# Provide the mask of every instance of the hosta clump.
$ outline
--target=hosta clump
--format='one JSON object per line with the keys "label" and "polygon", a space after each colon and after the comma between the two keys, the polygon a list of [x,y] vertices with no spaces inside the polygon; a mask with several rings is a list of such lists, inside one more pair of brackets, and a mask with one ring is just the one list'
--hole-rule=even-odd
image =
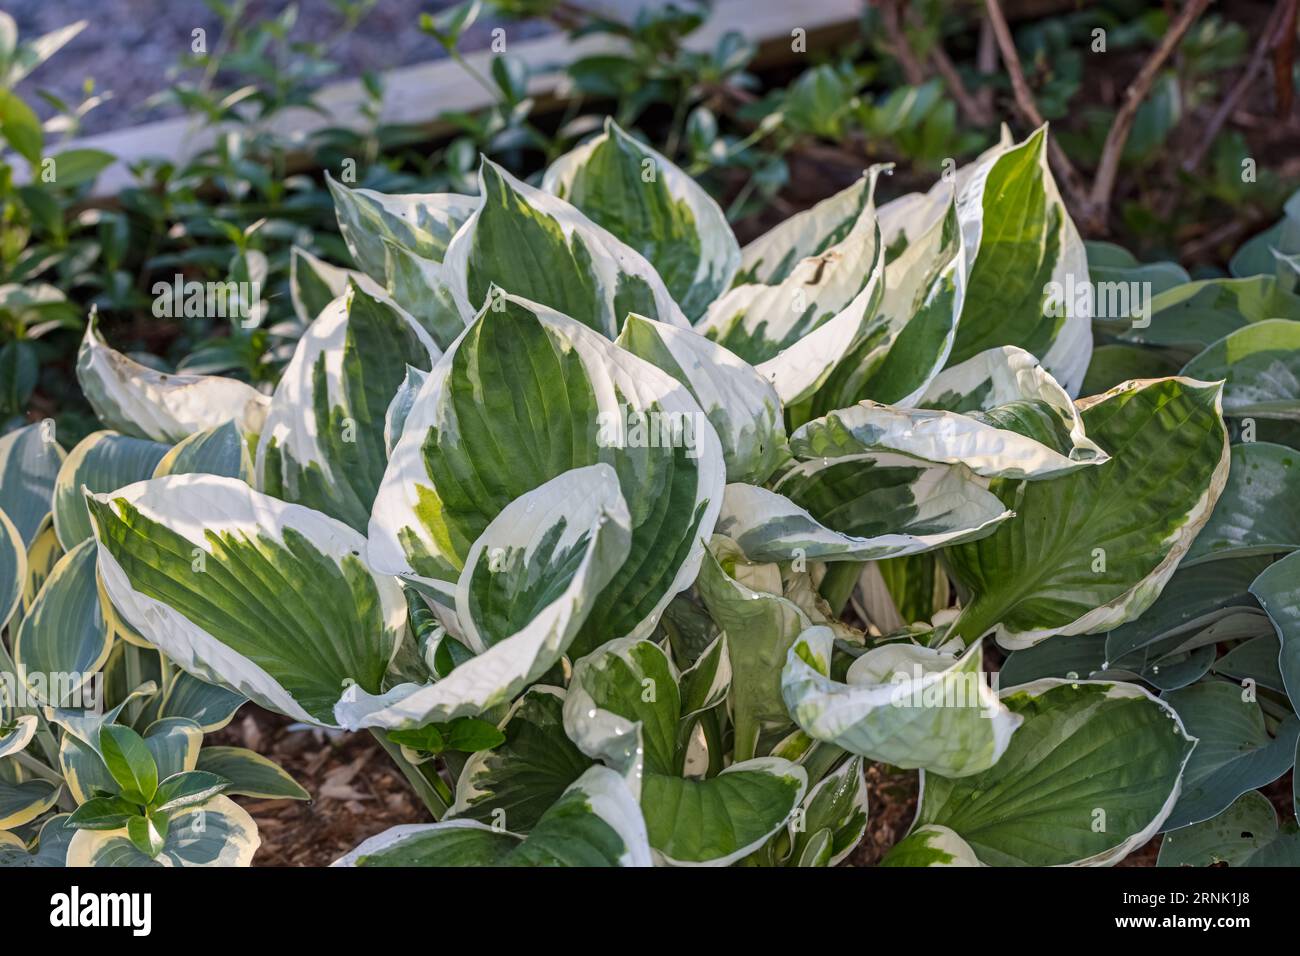
{"label": "hosta clump", "polygon": [[[1293,763],[1296,590],[1284,552],[1300,545],[1300,526],[1255,518],[1295,484],[1279,446],[1231,446],[1221,409],[1294,418],[1288,398],[1238,386],[1232,362],[1290,361],[1281,332],[1244,351],[1211,345],[1181,375],[1109,376],[1094,358],[1088,303],[1049,308],[1052,289],[1087,280],[1087,255],[1046,167],[1046,130],[998,145],[930,191],[876,204],[883,167],[741,249],[715,202],[667,159],[612,123],[529,185],[484,159],[477,195],[387,195],[330,181],[356,272],[296,254],[293,299],[307,328],[257,426],[232,389],[219,426],[183,413],[189,382],[167,389],[90,337],[80,371],[132,455],[147,456],[162,423],[193,429],[147,476],[75,465],[86,498],[59,498],[97,541],[99,578],[112,613],[187,674],[310,724],[375,733],[436,817],[371,838],[339,862],[350,865],[833,865],[848,858],[866,830],[868,763],[919,771],[924,785],[913,830],[884,857],[890,865],[1112,864],[1160,830],[1256,809],[1232,803]],[[1233,737],[1215,717],[1237,706],[1240,677],[1254,677],[1244,727],[1251,771],[1196,739]],[[1131,368],[1170,357],[1112,324],[1099,326]],[[1275,476],[1266,492],[1238,477],[1238,458]],[[1197,592],[1208,565],[1228,570],[1209,597]],[[1288,853],[1289,824],[1270,853]]]}
{"label": "hosta clump", "polygon": [[[106,593],[82,488],[112,488],[157,475],[179,475],[196,467],[237,470],[247,453],[234,420],[171,445],[109,431],[94,433],[66,454],[45,424],[26,426],[0,438],[0,471],[5,477],[0,503],[0,622],[7,623],[9,645],[0,644],[0,866],[125,865],[248,865],[260,843],[256,823],[231,797],[240,795],[271,799],[307,799],[308,794],[273,762],[244,747],[204,746],[205,735],[226,726],[248,698],[178,668],[118,612]],[[179,410],[160,408],[137,433]],[[95,356],[136,373],[121,355]],[[87,342],[97,342],[92,325]]]}

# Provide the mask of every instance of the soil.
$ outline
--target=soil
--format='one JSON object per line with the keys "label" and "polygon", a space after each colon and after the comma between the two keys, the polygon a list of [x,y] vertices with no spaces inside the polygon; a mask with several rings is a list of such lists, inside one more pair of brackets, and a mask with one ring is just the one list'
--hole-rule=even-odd
{"label": "soil", "polygon": [[248,704],[228,727],[208,738],[211,743],[247,747],[278,763],[312,795],[312,801],[264,800],[235,797],[256,820],[262,843],[254,861],[257,866],[327,866],[369,837],[398,824],[429,822],[429,815],[386,753],[368,733],[351,734],[310,728]]}
{"label": "soil", "polygon": [[[367,838],[399,824],[431,822],[429,815],[380,745],[366,733],[352,734],[309,728],[250,704],[241,710],[231,725],[209,738],[209,743],[248,747],[277,762],[313,795],[311,801],[265,800],[235,797],[257,821],[262,843],[253,863],[258,866],[327,866]],[[918,774],[872,765],[868,768],[869,816],[867,835],[845,863],[850,866],[874,866],[906,833],[916,812]],[[1292,777],[1289,773],[1264,790],[1281,814],[1291,813]],[[1158,835],[1119,864],[1124,867],[1153,867],[1161,844]]]}

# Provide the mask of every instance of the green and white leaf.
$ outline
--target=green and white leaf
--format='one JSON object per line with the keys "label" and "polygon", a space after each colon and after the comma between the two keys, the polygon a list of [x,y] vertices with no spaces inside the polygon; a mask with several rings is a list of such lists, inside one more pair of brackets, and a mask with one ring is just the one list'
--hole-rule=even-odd
{"label": "green and white leaf", "polygon": [[938,465],[897,453],[873,453],[801,462],[783,475],[773,491],[744,484],[727,485],[717,526],[718,532],[733,538],[750,558],[762,561],[788,561],[800,558],[817,561],[874,560],[918,553],[988,535],[1014,514],[962,465]]}
{"label": "green and white leaf", "polygon": [[1071,399],[1030,354],[1013,346],[999,346],[938,374],[918,400],[918,408],[906,408],[865,401],[805,424],[791,438],[791,451],[800,458],[833,457],[877,451],[893,451],[940,463],[961,464],[986,477],[1047,479],[1107,461],[1110,456],[1085,434],[1082,420]]}
{"label": "green and white leaf", "polygon": [[407,316],[353,284],[326,308],[304,333],[275,391],[258,446],[256,465],[258,488],[281,499],[310,506],[363,531],[387,463],[384,429],[388,403],[405,378],[407,366],[427,369],[440,353],[427,334]]}
{"label": "green and white leaf", "polygon": [[35,699],[48,706],[85,706],[79,702],[83,691],[107,661],[112,645],[112,636],[101,609],[96,578],[96,545],[87,539],[59,560],[13,637],[13,657],[17,670],[17,677]]}
{"label": "green and white leaf", "polygon": [[171,444],[197,432],[234,420],[243,431],[255,434],[260,431],[267,411],[268,399],[248,384],[228,378],[190,373],[164,373],[150,368],[109,347],[98,330],[94,314],[89,319],[77,359],[77,380],[100,421],[107,427],[135,437]]}
{"label": "green and white leaf", "polygon": [[447,193],[433,194],[383,194],[371,189],[353,188],[338,182],[326,173],[326,183],[334,200],[339,229],[359,269],[378,282],[386,277],[387,240],[422,258],[442,262],[453,236],[474,211],[478,203],[477,197]]}
{"label": "green and white leaf", "polygon": [[955,780],[923,771],[915,828],[936,824],[949,829],[968,844],[981,863],[992,866],[1113,865],[1152,837],[1167,819],[1180,793],[1180,778],[1196,743],[1170,707],[1134,684],[1046,679],[1001,691],[1002,704],[1025,719],[1002,758],[986,772]]}
{"label": "green and white leaf", "polygon": [[259,494],[235,479],[187,474],[141,482],[112,493],[89,496],[105,590],[126,620],[179,666],[205,681],[221,684],[271,709],[311,723],[334,726],[333,709],[346,685],[377,693],[405,629],[406,604],[397,582],[374,574],[362,558],[365,540],[345,525],[318,512]]}
{"label": "green and white leaf", "polygon": [[780,758],[741,759],[716,776],[702,780],[682,777],[686,754],[678,730],[683,704],[674,668],[666,653],[649,640],[623,639],[609,643],[575,663],[573,677],[564,704],[564,728],[583,752],[624,772],[641,765],[640,774],[633,769],[651,845],[660,860],[671,865],[728,865],[752,852],[783,827],[805,793],[806,775],[802,768]]}
{"label": "green and white leaf", "polygon": [[0,632],[5,627],[20,604],[28,575],[27,550],[21,534],[4,511],[0,509]]}
{"label": "green and white leaf", "polygon": [[728,696],[734,729],[736,754],[743,759],[758,753],[760,738],[784,734],[793,727],[782,696],[781,677],[788,651],[798,636],[813,624],[806,612],[783,594],[780,570],[775,564],[752,563],[734,541],[717,534],[711,540],[696,586],[711,616],[725,634],[732,673]]}
{"label": "green and white leaf", "polygon": [[544,814],[526,838],[473,820],[459,819],[433,824],[400,825],[369,839],[332,865],[342,866],[650,866],[651,859],[644,821],[635,798],[619,774],[603,766],[593,766],[568,788],[560,799]]}
{"label": "green and white leaf", "polygon": [[174,474],[211,474],[240,479],[251,484],[254,479],[254,470],[248,442],[233,420],[209,429],[194,433],[173,446],[158,463],[152,476],[156,478]]}
{"label": "green and white leaf", "polygon": [[[614,467],[631,516],[633,535],[630,558],[600,596],[576,645],[579,654],[613,638],[649,630],[671,598],[693,582],[703,549],[701,538],[711,533],[722,498],[724,462],[718,437],[689,391],[665,373],[575,321],[542,306],[506,294],[500,312],[489,306],[436,365],[415,398],[377,494],[369,527],[368,557],[377,571],[407,576],[449,596],[472,544],[503,508],[521,495],[571,469],[604,462]],[[655,444],[647,425],[657,422],[660,442]]]}
{"label": "green and white leaf", "polygon": [[[781,393],[788,403],[806,397],[801,383],[815,380],[817,387],[803,408],[796,410],[801,421],[868,399],[910,406],[947,361],[964,301],[967,277],[955,207],[949,199],[940,216],[920,238],[884,266],[883,293],[863,327],[855,330],[856,341],[850,351],[836,352],[831,322],[816,330],[763,366],[792,386]],[[832,322],[838,326],[858,303],[857,299]],[[797,360],[814,373],[792,374]],[[823,374],[828,361],[834,368]]]}
{"label": "green and white leaf", "polygon": [[15,783],[0,776],[0,832],[15,829],[33,821],[55,805],[62,790],[60,785],[44,779],[30,779]]}
{"label": "green and white leaf", "polygon": [[726,349],[689,329],[684,329],[631,314],[615,343],[662,370],[687,387],[717,431],[725,457],[728,481],[764,482],[788,455],[781,400],[769,382],[757,370]]}
{"label": "green and white leaf", "polygon": [[690,325],[652,265],[639,253],[565,201],[522,182],[486,158],[479,170],[480,194],[475,210],[450,243],[444,261],[454,297],[467,323],[486,303],[493,286],[556,310],[611,339],[617,336],[627,313],[633,312],[676,326]]}
{"label": "green and white leaf", "polygon": [[1002,757],[1023,719],[1003,706],[984,675],[982,644],[967,649],[947,646],[934,648],[900,642],[881,645],[858,657],[850,666],[842,682],[829,677],[833,637],[829,627],[814,627],[804,632],[790,649],[782,676],[782,695],[794,721],[812,738],[834,744],[854,754],[907,769],[920,768],[949,777],[965,777],[988,770]]}
{"label": "green and white leaf", "polygon": [[32,545],[45,517],[51,513],[55,482],[66,454],[56,441],[53,419],[29,425],[0,436],[0,511],[4,511],[19,532],[26,548]]}
{"label": "green and white leaf", "polygon": [[694,180],[663,155],[633,137],[607,117],[603,132],[553,162],[544,175],[542,188],[573,204],[584,214],[644,256],[653,265],[688,319],[695,320],[729,286],[742,258],[739,247],[723,210]]}
{"label": "green and white leaf", "polygon": [[159,718],[180,717],[189,719],[200,725],[205,733],[211,733],[228,725],[240,707],[247,702],[247,698],[243,695],[214,684],[206,682],[183,671],[177,671],[165,690],[159,709]]}
{"label": "green and white leaf", "polygon": [[1018,516],[983,540],[951,548],[945,554],[951,573],[968,598],[950,632],[971,642],[993,629],[1004,648],[1021,649],[1056,634],[1086,634],[1112,629],[1139,616],[1155,601],[1212,511],[1226,481],[1229,463],[1228,436],[1219,411],[1219,386],[1178,378],[1131,382],[1080,404],[1087,435],[1112,456],[1109,462],[1046,482],[995,481],[992,489]]}
{"label": "green and white leaf", "polygon": [[[798,866],[814,865],[832,867],[839,865],[856,847],[865,834],[868,820],[868,793],[864,771],[864,761],[858,757],[852,757],[814,786],[803,800],[797,828],[793,820],[789,825],[791,848],[789,861]],[[825,841],[825,849],[819,852],[819,839]]]}
{"label": "green and white leaf", "polygon": [[1015,345],[1035,355],[1069,394],[1077,395],[1089,362],[1092,345],[1090,296],[1076,297],[1074,301],[1053,301],[1053,291],[1066,300],[1071,287],[1090,289],[1087,257],[1081,238],[1061,198],[1047,163],[1047,129],[1044,125],[1020,144],[1006,144],[980,160],[958,197],[957,204],[969,274],[963,310],[948,363],[955,366],[997,345]]}
{"label": "green and white leaf", "polygon": [[67,850],[67,866],[72,867],[137,867],[142,866],[229,867],[249,865],[261,842],[254,820],[244,809],[225,796],[217,796],[207,803],[182,810],[170,818],[165,841],[159,853],[152,858],[141,852],[130,839],[125,828],[107,831],[78,829]]}
{"label": "green and white leaf", "polygon": [[278,765],[252,750],[238,747],[208,746],[199,751],[195,769],[215,774],[229,782],[224,792],[228,795],[240,795],[262,799],[278,799],[309,800],[311,795]]}
{"label": "green and white leaf", "polygon": [[340,723],[347,728],[378,727],[406,729],[478,714],[509,701],[558,662],[576,638],[601,594],[626,561],[632,535],[629,513],[613,467],[599,464],[567,472],[512,501],[488,526],[470,550],[456,590],[456,613],[467,645],[476,654],[440,680],[422,685],[403,683],[380,695],[359,686],[350,686],[334,710]]}
{"label": "green and white leaf", "polygon": [[565,691],[560,688],[534,684],[515,703],[499,726],[507,739],[498,747],[472,754],[457,779],[456,799],[450,813],[455,817],[472,819],[505,827],[518,834],[530,831],[561,794],[593,763],[565,734],[563,718]]}
{"label": "green and white leaf", "polygon": [[132,437],[109,431],[97,431],[83,439],[64,460],[55,483],[53,502],[54,527],[61,547],[66,553],[92,536],[92,529],[83,495],[83,488],[93,492],[110,492],[135,482],[151,478],[169,447],[154,441]]}
{"label": "green and white leaf", "polygon": [[[768,244],[771,250],[753,254],[742,252],[742,264],[737,284],[712,303],[695,328],[755,366],[772,359],[842,313],[850,313],[844,325],[861,327],[874,313],[883,290],[884,252],[871,196],[878,176],[888,167],[876,165],[865,174],[850,206],[862,202],[849,229],[818,237],[802,231],[810,223],[798,224]],[[836,350],[827,344],[790,363],[790,374],[815,358],[823,358]],[[765,262],[779,254],[783,261],[769,272],[764,265],[758,273],[745,262]],[[832,338],[847,350],[855,337],[843,338],[837,332]],[[795,390],[795,386],[776,384],[783,397]],[[852,308],[864,290],[868,293]],[[787,265],[784,257],[796,255]]]}
{"label": "green and white leaf", "polygon": [[290,292],[295,314],[304,327],[310,325],[332,301],[345,293],[350,279],[372,296],[383,294],[384,288],[379,283],[363,272],[331,265],[295,244],[290,251]]}
{"label": "green and white leaf", "polygon": [[934,824],[915,826],[906,837],[893,846],[879,864],[885,867],[978,867],[983,865],[969,844],[948,827]]}

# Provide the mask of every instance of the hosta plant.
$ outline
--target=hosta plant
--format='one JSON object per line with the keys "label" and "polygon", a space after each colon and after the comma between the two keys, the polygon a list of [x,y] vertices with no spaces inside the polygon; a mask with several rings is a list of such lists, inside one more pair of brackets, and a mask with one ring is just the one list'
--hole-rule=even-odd
{"label": "hosta plant", "polygon": [[195,464],[214,469],[246,452],[233,421],[198,441],[187,439],[174,446],[110,431],[97,432],[66,454],[46,424],[30,425],[0,437],[0,621],[7,625],[8,644],[0,643],[0,866],[114,865],[248,865],[260,843],[254,819],[229,797],[236,794],[271,799],[306,799],[309,795],[273,762],[248,749],[229,746],[204,746],[205,735],[226,726],[248,698],[180,669],[118,614],[105,592],[82,490],[183,472]]}
{"label": "hosta plant", "polygon": [[[1291,368],[1290,322],[1242,324],[1231,344],[1211,340],[1207,314],[1233,292],[1185,290],[1156,313],[1154,345],[1107,317],[1097,333],[1122,340],[1113,367],[1138,369],[1098,387],[1091,299],[1059,293],[1088,285],[1088,256],[1046,166],[1046,129],[998,145],[924,192],[877,203],[885,166],[741,248],[716,203],[662,155],[612,123],[529,185],[485,159],[475,195],[386,195],[330,181],[353,269],[295,256],[293,300],[307,328],[271,397],[205,377],[161,377],[118,354],[91,329],[78,366],[83,388],[108,428],[71,453],[54,490],[55,526],[94,540],[104,608],[180,674],[312,725],[375,733],[424,800],[433,819],[374,836],[338,862],[348,865],[833,865],[847,859],[867,829],[867,770],[875,764],[919,773],[922,790],[913,829],[883,857],[888,865],[1094,865],[1114,863],[1159,832],[1261,808],[1233,802],[1294,763],[1297,588],[1291,559],[1292,461],[1278,445],[1231,444],[1224,414],[1292,421],[1298,396],[1258,368]],[[1273,857],[1294,851],[1294,823],[1274,823]],[[118,463],[153,453],[157,464],[128,474]],[[1267,490],[1239,475],[1272,467]],[[1145,362],[1186,362],[1150,375]]]}

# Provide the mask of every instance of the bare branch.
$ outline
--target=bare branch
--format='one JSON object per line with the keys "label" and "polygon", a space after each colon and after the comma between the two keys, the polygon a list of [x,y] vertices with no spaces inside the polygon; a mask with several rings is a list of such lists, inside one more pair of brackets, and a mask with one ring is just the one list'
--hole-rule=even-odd
{"label": "bare branch", "polygon": [[1235,110],[1242,99],[1252,87],[1255,78],[1262,67],[1269,48],[1274,44],[1277,31],[1285,11],[1284,4],[1279,3],[1274,9],[1257,42],[1251,57],[1238,80],[1218,107],[1182,164],[1183,172],[1192,172],[1201,164],[1222,127]]}
{"label": "bare branch", "polygon": [[1108,208],[1118,172],[1120,160],[1138,110],[1164,64],[1192,25],[1209,4],[1210,0],[1188,0],[1162,38],[1160,43],[1125,92],[1123,101],[1113,121],[1105,141],[1090,197],[1092,208],[1102,215]]}
{"label": "bare branch", "polygon": [[898,0],[879,0],[878,5],[881,12],[881,22],[889,41],[889,47],[902,69],[908,84],[914,86],[922,84],[926,78],[926,71],[911,49],[902,26]]}
{"label": "bare branch", "polygon": [[[1032,93],[1025,79],[1013,37],[998,0],[985,0],[988,16],[1006,71],[1011,81],[1016,108],[1032,126],[1041,127],[1045,122],[1038,109]],[[1070,162],[1055,139],[1050,139],[1048,145],[1049,160],[1061,181],[1061,187],[1079,216],[1089,224],[1094,223],[1097,218],[1082,177]]]}
{"label": "bare branch", "polygon": [[[986,126],[994,122],[991,106],[987,107],[982,104],[967,90],[955,65],[944,50],[941,37],[937,37],[929,52],[929,59],[939,74],[966,120],[976,126]],[[909,7],[908,16],[913,23],[917,22],[915,12]]]}

